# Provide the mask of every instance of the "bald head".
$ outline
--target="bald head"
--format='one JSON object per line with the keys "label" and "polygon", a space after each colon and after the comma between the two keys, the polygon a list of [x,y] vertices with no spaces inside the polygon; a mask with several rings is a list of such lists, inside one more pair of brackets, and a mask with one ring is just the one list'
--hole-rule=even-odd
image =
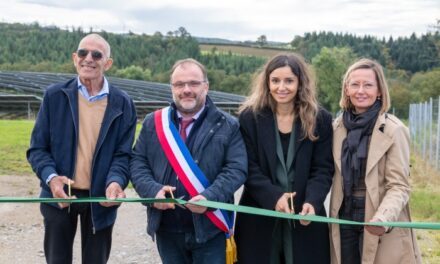
{"label": "bald head", "polygon": [[80,42],[77,49],[80,49],[86,41],[87,42],[91,41],[99,43],[102,47],[103,47],[105,55],[108,58],[110,58],[111,53],[111,49],[109,44],[103,37],[98,34],[94,33],[93,33],[86,35]]}

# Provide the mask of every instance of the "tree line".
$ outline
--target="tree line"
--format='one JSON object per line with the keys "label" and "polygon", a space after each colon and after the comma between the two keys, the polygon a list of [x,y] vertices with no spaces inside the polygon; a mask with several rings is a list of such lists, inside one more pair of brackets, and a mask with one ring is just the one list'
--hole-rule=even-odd
{"label": "tree line", "polygon": [[[367,57],[379,61],[385,68],[389,82],[394,110],[400,117],[406,117],[409,103],[423,100],[440,94],[440,35],[437,27],[436,31],[418,36],[414,34],[408,37],[381,39],[370,36],[356,36],[352,34],[325,32],[314,32],[294,37],[287,52],[292,51],[301,53],[312,65],[317,76],[320,103],[334,113],[338,110],[342,76],[348,66],[358,57]],[[99,32],[110,43],[114,65],[107,75],[126,78],[162,82],[169,82],[169,69],[176,60],[191,57],[200,61],[207,66],[211,89],[247,95],[253,75],[264,63],[266,58],[255,56],[244,56],[231,53],[218,53],[214,49],[208,52],[201,52],[199,44],[183,26],[165,34],[157,32],[152,35],[128,33],[118,34],[103,31]],[[47,27],[41,26],[37,23],[29,24],[15,24],[0,23],[0,70],[6,70],[60,72],[75,72],[70,56],[77,48],[78,42],[93,29]]]}
{"label": "tree line", "polygon": [[347,34],[328,32],[321,32],[305,33],[303,37],[299,36],[295,37],[290,44],[294,49],[303,54],[306,58],[311,59],[319,53],[323,47],[350,47],[355,54],[374,59],[388,68],[395,68],[405,70],[413,73],[421,71],[427,71],[440,65],[439,54],[439,47],[440,36],[438,30],[437,32],[424,34],[419,37],[414,33],[409,37],[399,37],[395,39],[392,37],[379,39],[371,36],[365,36],[359,37],[352,34]]}

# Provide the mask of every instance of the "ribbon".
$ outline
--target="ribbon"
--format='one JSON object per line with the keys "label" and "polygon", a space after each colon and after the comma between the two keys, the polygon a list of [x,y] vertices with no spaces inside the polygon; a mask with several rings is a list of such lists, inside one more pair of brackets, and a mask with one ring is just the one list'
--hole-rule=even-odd
{"label": "ribbon", "polygon": [[[264,209],[238,205],[204,200],[190,203],[193,204],[212,208],[225,210],[270,217],[318,222],[334,224],[360,225],[385,226],[403,228],[425,229],[440,230],[440,222],[359,222],[313,215],[307,215],[291,214]],[[168,199],[142,198],[119,198],[111,200],[101,197],[96,197],[72,199],[50,198],[13,197],[0,197],[0,203],[71,203],[98,202],[132,202],[148,204],[157,203],[175,203],[183,205],[189,203],[186,200],[166,198]]]}

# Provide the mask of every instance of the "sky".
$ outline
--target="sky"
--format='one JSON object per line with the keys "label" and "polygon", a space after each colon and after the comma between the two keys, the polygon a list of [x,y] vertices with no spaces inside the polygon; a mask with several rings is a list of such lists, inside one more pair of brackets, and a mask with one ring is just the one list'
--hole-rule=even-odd
{"label": "sky", "polygon": [[290,42],[296,35],[303,36],[305,32],[328,31],[354,34],[359,36],[372,35],[381,38],[409,36],[414,32],[419,35],[430,31],[440,18],[440,0],[299,0],[222,0],[218,1],[202,0],[126,0],[122,1],[100,0],[79,0],[73,1],[51,0],[1,0],[0,5],[0,21],[10,23],[31,23],[36,22],[44,26],[54,25],[62,28],[81,27],[86,31],[92,28],[96,31],[104,30],[110,32],[121,33],[132,32],[140,34],[153,34],[158,31],[163,34],[184,27],[192,36],[218,38],[241,41],[250,40],[256,41],[260,35],[265,35],[268,41]]}

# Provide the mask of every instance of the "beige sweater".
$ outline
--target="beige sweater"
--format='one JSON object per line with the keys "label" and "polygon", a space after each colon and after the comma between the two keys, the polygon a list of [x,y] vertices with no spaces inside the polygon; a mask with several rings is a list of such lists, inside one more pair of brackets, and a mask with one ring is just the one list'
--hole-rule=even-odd
{"label": "beige sweater", "polygon": [[78,144],[76,165],[74,179],[75,183],[71,186],[76,189],[89,190],[91,185],[92,163],[95,150],[107,104],[107,98],[98,101],[90,102],[79,93],[78,95],[79,117],[79,127]]}

